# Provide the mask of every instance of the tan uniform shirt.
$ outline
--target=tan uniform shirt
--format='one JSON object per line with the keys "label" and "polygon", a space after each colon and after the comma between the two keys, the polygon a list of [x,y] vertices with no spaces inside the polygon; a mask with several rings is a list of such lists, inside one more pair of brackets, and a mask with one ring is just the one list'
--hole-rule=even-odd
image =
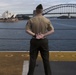
{"label": "tan uniform shirt", "polygon": [[46,32],[51,30],[54,29],[54,28],[51,23],[50,20],[41,15],[37,15],[39,16],[36,16],[32,18],[27,22],[26,26],[26,30],[30,30],[34,33],[36,34],[41,33],[43,34],[46,33]]}

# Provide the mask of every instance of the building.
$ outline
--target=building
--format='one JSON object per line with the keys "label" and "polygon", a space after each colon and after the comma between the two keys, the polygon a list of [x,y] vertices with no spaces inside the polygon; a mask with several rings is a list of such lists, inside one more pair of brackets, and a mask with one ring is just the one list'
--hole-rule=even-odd
{"label": "building", "polygon": [[15,18],[16,14],[12,13],[8,11],[5,11],[2,15],[3,20],[4,19]]}

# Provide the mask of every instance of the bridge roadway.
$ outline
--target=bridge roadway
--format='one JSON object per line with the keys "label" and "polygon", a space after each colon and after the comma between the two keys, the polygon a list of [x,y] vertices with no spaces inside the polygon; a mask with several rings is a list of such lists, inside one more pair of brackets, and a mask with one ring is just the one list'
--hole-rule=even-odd
{"label": "bridge roadway", "polygon": [[61,12],[59,13],[50,13],[44,15],[55,14],[76,14],[76,12]]}
{"label": "bridge roadway", "polygon": [[[55,13],[43,13],[43,15],[49,15],[60,14],[68,14],[68,16],[69,18],[71,14],[76,14],[76,12],[63,12],[57,13],[59,12]],[[33,16],[33,14],[24,14],[28,16]]]}
{"label": "bridge roadway", "polygon": [[[50,61],[50,65],[52,70],[52,75],[76,75],[76,52],[62,52],[59,51],[55,52],[49,52],[50,59],[49,57]],[[24,75],[22,74],[23,70],[23,65],[24,61],[28,61],[29,59],[29,52],[0,52],[0,75]],[[42,61],[40,54],[41,53],[39,53],[36,66],[35,70],[34,74],[35,73],[34,75],[44,75],[44,71]],[[25,69],[27,69],[26,66]]]}
{"label": "bridge roadway", "polygon": [[[62,12],[58,13],[59,12],[55,13],[46,13],[42,15],[46,15],[57,14],[76,14],[76,12]],[[33,14],[23,14],[29,16],[33,16]]]}

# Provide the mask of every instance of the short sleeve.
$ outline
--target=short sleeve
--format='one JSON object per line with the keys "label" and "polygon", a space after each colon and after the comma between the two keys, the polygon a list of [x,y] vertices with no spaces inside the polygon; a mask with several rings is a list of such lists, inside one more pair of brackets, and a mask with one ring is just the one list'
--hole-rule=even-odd
{"label": "short sleeve", "polygon": [[48,23],[47,31],[48,30],[49,31],[55,28],[53,26],[50,20]]}
{"label": "short sleeve", "polygon": [[25,29],[27,30],[31,30],[31,24],[30,19],[26,24]]}

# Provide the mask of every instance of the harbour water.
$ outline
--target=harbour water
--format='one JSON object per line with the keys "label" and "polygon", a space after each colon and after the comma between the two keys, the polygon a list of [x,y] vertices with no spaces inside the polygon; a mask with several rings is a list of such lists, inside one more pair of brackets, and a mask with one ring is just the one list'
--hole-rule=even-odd
{"label": "harbour water", "polygon": [[[27,22],[27,20],[25,20],[21,21],[12,23],[2,23],[1,21],[0,26],[0,51],[29,51],[30,43],[31,36],[26,33],[25,30],[25,26]],[[76,19],[50,19],[55,29],[55,30],[54,34],[50,35],[47,37],[49,40],[49,50],[52,51],[76,51]]]}

